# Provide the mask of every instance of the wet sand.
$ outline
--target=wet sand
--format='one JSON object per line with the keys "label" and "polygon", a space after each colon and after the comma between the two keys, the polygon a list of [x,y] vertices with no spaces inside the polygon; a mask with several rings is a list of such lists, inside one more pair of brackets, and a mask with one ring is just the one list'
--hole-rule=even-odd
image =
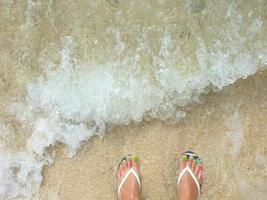
{"label": "wet sand", "polygon": [[[165,1],[124,1],[110,0],[88,1],[52,1],[30,0],[26,1],[4,1],[0,2],[0,110],[0,119],[10,130],[8,137],[0,137],[0,144],[3,144],[9,153],[27,152],[27,142],[32,134],[32,121],[24,124],[13,114],[8,111],[13,102],[23,105],[26,101],[28,84],[36,82],[38,77],[45,76],[44,72],[47,67],[59,68],[61,64],[61,54],[64,38],[73,38],[75,45],[71,57],[88,70],[94,62],[99,64],[116,62],[120,68],[123,61],[128,70],[144,67],[144,73],[154,73],[154,64],[150,62],[161,55],[161,49],[165,46],[169,49],[174,60],[169,59],[168,50],[163,61],[189,76],[191,72],[198,71],[197,49],[200,37],[210,51],[216,54],[221,51],[230,50],[229,66],[237,64],[230,60],[242,61],[239,66],[250,66],[243,55],[251,55],[258,64],[260,56],[264,60],[266,41],[266,3],[262,1],[238,1],[234,2],[194,1]],[[38,200],[69,199],[81,199],[100,200],[116,199],[116,191],[114,187],[114,179],[119,159],[130,152],[141,156],[142,188],[142,199],[175,199],[175,162],[180,148],[194,150],[200,154],[206,165],[206,178],[201,199],[265,199],[267,192],[267,71],[239,81],[217,93],[211,93],[202,97],[202,103],[185,107],[186,117],[177,124],[161,122],[157,120],[116,127],[103,138],[95,137],[84,143],[75,157],[69,158],[64,154],[64,145],[57,145],[55,162],[43,170],[44,178]],[[161,44],[164,37],[172,39],[169,46]],[[140,56],[140,61],[133,66],[131,62],[135,56]],[[214,57],[207,51],[208,55],[203,55],[210,63]],[[222,44],[218,47],[214,47],[214,38]],[[244,24],[239,21],[239,16],[244,16]],[[20,184],[22,188],[26,185],[26,180]],[[224,17],[229,13],[233,13],[232,17]],[[135,51],[141,47],[140,53]]]}
{"label": "wet sand", "polygon": [[176,186],[175,182],[176,160],[179,149],[188,149],[198,152],[204,160],[206,178],[201,199],[237,200],[242,199],[265,199],[267,194],[267,71],[244,79],[240,80],[218,92],[202,96],[202,104],[188,106],[185,110],[187,116],[177,124],[164,123],[156,120],[127,126],[116,127],[103,138],[95,137],[84,144],[75,157],[69,158],[65,155],[63,145],[57,145],[56,150],[56,158],[54,163],[43,171],[44,179],[38,199],[62,199],[67,200],[80,199],[102,199],[116,199],[116,191],[114,187],[116,168],[121,157],[129,153],[134,153],[140,156],[141,160],[142,186],[142,199],[151,200],[170,200],[175,199]]}

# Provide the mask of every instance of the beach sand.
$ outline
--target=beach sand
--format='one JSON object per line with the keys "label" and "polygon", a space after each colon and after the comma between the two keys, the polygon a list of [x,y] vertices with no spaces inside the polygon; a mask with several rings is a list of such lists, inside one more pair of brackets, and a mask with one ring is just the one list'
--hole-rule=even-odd
{"label": "beach sand", "polygon": [[[31,86],[48,86],[47,90],[37,90],[50,93],[47,102],[50,106],[54,103],[50,97],[67,88],[58,99],[71,93],[71,88],[79,78],[66,81],[65,87],[53,89],[64,75],[72,75],[68,70],[73,68],[78,77],[78,70],[85,70],[84,81],[96,69],[101,69],[94,82],[98,86],[104,78],[101,70],[111,69],[117,82],[121,76],[128,85],[128,74],[140,73],[140,78],[144,77],[144,83],[121,88],[125,90],[136,89],[126,99],[137,94],[142,85],[152,86],[152,90],[143,90],[153,93],[154,78],[163,69],[162,77],[155,79],[157,87],[163,87],[162,92],[181,90],[183,99],[183,87],[179,87],[179,80],[187,84],[186,77],[201,85],[189,87],[189,93],[211,82],[219,87],[247,74],[252,74],[266,63],[266,13],[267,3],[261,0],[253,1],[182,1],[142,0],[130,1],[107,0],[91,1],[86,0],[68,1],[43,1],[39,0],[17,1],[0,1],[0,134],[0,145],[4,150],[0,151],[0,155],[7,163],[0,167],[3,171],[0,187],[0,200],[2,188],[3,195],[24,195],[30,195],[38,185],[40,179],[38,171],[49,158],[41,159],[43,152],[33,153],[34,149],[27,146],[39,119],[51,120],[46,116],[38,115],[38,111],[49,112],[48,110],[31,109],[31,105],[42,106],[28,98],[39,96],[29,90]],[[142,186],[142,199],[151,200],[175,200],[176,186],[176,160],[181,149],[196,151],[205,162],[205,181],[200,199],[236,200],[241,199],[263,200],[267,195],[267,69],[244,80],[240,80],[218,92],[210,92],[201,96],[201,103],[181,108],[187,115],[177,123],[165,122],[154,120],[123,126],[116,126],[102,138],[95,136],[83,144],[73,159],[66,156],[63,143],[45,150],[56,152],[55,162],[43,170],[43,182],[39,193],[34,199],[49,200],[57,199],[64,200],[103,200],[116,199],[115,176],[119,160],[130,152],[139,155],[141,160]],[[84,96],[78,96],[89,88],[94,92],[96,87],[90,88],[91,81],[85,82],[73,96],[77,95],[78,104]],[[46,81],[47,72],[53,73],[53,69],[67,70],[68,73],[49,79],[54,85]],[[47,143],[44,136],[35,143],[53,146],[59,138]],[[63,106],[72,117],[63,119],[74,119],[75,109]],[[147,98],[144,93],[139,100],[132,100],[140,104]],[[38,116],[29,121],[27,116],[32,114]],[[102,118],[105,113],[101,112],[94,117]],[[27,162],[28,155],[34,157],[31,162]],[[87,108],[86,116],[90,114],[92,108]],[[100,100],[105,100],[104,96],[98,95]],[[54,137],[53,131],[45,131]],[[64,103],[72,102],[67,97]],[[140,79],[131,78],[134,83]],[[110,87],[110,91],[115,92],[114,88]],[[125,102],[119,100],[118,105]],[[83,120],[77,122],[83,125]]]}
{"label": "beach sand", "polygon": [[101,139],[100,137],[95,137],[83,144],[81,148],[73,158],[68,158],[64,152],[63,144],[56,147],[56,158],[54,163],[43,171],[44,178],[38,199],[60,199],[69,200],[78,199],[103,200],[116,199],[115,177],[118,161],[125,155],[132,153],[139,155],[141,160],[142,188],[142,199],[151,200],[170,200],[175,199],[176,187],[176,159],[180,149],[196,151],[204,160],[205,168],[205,181],[202,192],[201,199],[225,199],[229,200],[248,199],[265,199],[267,195],[267,102],[267,71],[249,77],[244,80],[240,80],[218,92],[214,92],[202,96],[200,104],[188,106],[185,110],[187,116],[177,124],[165,123],[156,120],[125,126],[115,127]]}

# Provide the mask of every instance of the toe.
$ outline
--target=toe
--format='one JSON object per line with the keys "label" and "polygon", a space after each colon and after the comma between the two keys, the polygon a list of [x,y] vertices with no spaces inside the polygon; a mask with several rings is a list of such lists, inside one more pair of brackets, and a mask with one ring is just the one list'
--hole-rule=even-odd
{"label": "toe", "polygon": [[131,161],[132,167],[133,167],[138,170],[139,168],[140,160],[139,162],[139,157],[137,156],[133,156],[130,161]]}
{"label": "toe", "polygon": [[188,167],[192,169],[194,161],[193,158],[193,156],[190,156],[189,159],[188,163]]}
{"label": "toe", "polygon": [[200,184],[202,185],[204,181],[204,175],[202,174],[199,179]]}
{"label": "toe", "polygon": [[197,164],[195,160],[194,159],[192,163],[191,170],[194,172],[196,170],[197,166]]}
{"label": "toe", "polygon": [[117,185],[121,182],[123,175],[123,164],[120,164],[120,165],[117,172]]}
{"label": "toe", "polygon": [[128,170],[131,166],[131,161],[129,160],[127,160],[125,164],[125,170]]}
{"label": "toe", "polygon": [[117,183],[119,182],[120,178],[120,173],[119,168],[116,175],[116,179]]}
{"label": "toe", "polygon": [[202,165],[201,165],[197,167],[196,173],[196,177],[200,180],[202,176],[203,179],[203,169]]}
{"label": "toe", "polygon": [[139,169],[140,165],[140,161],[138,156],[134,156],[133,158],[132,156],[131,162],[132,168],[136,171],[140,178],[140,173]]}
{"label": "toe", "polygon": [[195,175],[198,175],[199,174],[200,166],[201,165],[196,165],[195,170],[193,171]]}
{"label": "toe", "polygon": [[121,173],[122,178],[125,174],[127,170],[127,166],[126,165],[127,161],[126,161],[122,164]]}
{"label": "toe", "polygon": [[183,154],[184,155],[181,155],[179,162],[179,170],[181,170],[185,168],[187,166],[188,160],[187,156]]}
{"label": "toe", "polygon": [[122,163],[119,167],[118,173],[120,178],[122,175],[123,169],[123,165]]}

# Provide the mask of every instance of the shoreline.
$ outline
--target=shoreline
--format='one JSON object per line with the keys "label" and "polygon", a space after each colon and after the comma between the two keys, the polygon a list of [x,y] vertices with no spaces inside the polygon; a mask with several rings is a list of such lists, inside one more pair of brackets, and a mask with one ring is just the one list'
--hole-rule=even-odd
{"label": "shoreline", "polygon": [[155,120],[134,125],[122,126],[115,127],[101,139],[97,136],[84,143],[74,158],[68,158],[64,153],[63,145],[56,146],[56,156],[55,161],[50,167],[46,167],[43,171],[44,178],[38,199],[116,199],[116,192],[114,184],[114,179],[119,159],[129,153],[139,154],[141,161],[142,185],[142,199],[175,199],[175,162],[180,148],[189,149],[197,151],[204,161],[206,168],[206,178],[201,199],[262,199],[267,193],[263,186],[267,184],[267,150],[265,142],[267,138],[267,72],[266,70],[244,80],[240,80],[218,92],[204,95],[202,104],[186,107],[186,117],[177,124],[169,124]]}

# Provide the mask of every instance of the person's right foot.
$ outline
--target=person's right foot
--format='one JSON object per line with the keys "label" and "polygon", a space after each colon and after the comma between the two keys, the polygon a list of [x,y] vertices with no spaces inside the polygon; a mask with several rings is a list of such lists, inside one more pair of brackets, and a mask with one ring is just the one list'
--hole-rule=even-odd
{"label": "person's right foot", "polygon": [[[177,198],[180,200],[197,200],[198,194],[198,189],[196,184],[189,172],[187,171],[181,178],[181,179],[178,185],[177,186]],[[192,156],[188,159],[187,159],[185,155],[182,155],[179,161],[179,173],[187,166],[189,167],[197,179],[199,185],[202,185],[204,177],[203,176],[203,168],[202,164],[197,164],[195,160],[194,160]]]}

